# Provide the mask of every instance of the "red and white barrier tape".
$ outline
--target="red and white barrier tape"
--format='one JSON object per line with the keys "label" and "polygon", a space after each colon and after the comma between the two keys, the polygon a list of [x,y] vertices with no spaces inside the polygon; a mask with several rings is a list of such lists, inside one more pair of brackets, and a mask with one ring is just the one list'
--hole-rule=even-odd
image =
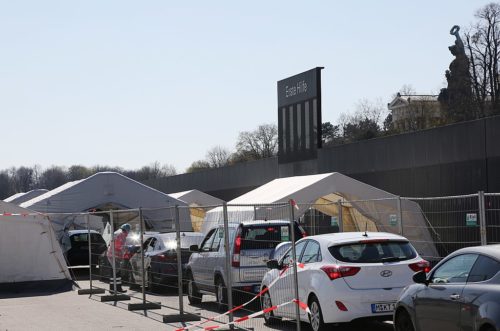
{"label": "red and white barrier tape", "polygon": [[0,213],[0,216],[21,216],[25,217],[30,216],[43,215],[40,213],[10,213],[6,212],[8,213]]}
{"label": "red and white barrier tape", "polygon": [[[283,270],[281,270],[277,278],[272,281],[269,286],[262,290],[257,294],[250,300],[221,314],[214,316],[203,321],[189,326],[177,329],[176,331],[184,331],[188,330],[192,328],[198,327],[206,323],[211,322],[222,317],[230,314],[231,313],[241,309],[260,297],[265,293],[269,291],[269,290],[290,268],[289,266],[285,266]],[[303,268],[306,266],[302,263],[297,263],[298,268]],[[282,304],[283,305],[289,304],[295,301],[295,300]],[[309,310],[306,304],[307,312]],[[280,305],[275,307],[282,307]],[[299,303],[300,306],[300,300]],[[207,329],[210,330],[212,329]]]}
{"label": "red and white barrier tape", "polygon": [[[306,313],[310,314],[310,311],[307,305],[299,300],[293,298],[293,300],[277,305],[270,307],[265,309],[237,319],[231,322],[224,324],[213,326],[204,327],[203,330],[207,331],[229,326],[246,321],[264,314],[275,310],[284,306],[288,305],[292,303],[296,303],[302,310],[306,311]],[[176,331],[184,330],[180,329]]]}

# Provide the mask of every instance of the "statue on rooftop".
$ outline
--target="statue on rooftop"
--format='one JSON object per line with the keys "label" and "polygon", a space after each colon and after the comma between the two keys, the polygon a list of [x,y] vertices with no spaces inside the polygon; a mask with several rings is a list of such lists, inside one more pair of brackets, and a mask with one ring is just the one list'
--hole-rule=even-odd
{"label": "statue on rooftop", "polygon": [[450,34],[456,37],[454,45],[448,47],[451,53],[456,58],[450,63],[449,70],[446,70],[445,76],[448,84],[447,88],[442,88],[438,98],[441,103],[448,122],[456,122],[474,119],[474,112],[472,108],[472,87],[469,69],[469,60],[466,54],[464,45],[459,33],[460,27],[456,25],[450,30]]}

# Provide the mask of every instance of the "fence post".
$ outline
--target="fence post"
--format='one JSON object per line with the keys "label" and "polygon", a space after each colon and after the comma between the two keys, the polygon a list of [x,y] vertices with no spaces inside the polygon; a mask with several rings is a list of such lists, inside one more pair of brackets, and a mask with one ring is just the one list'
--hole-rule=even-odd
{"label": "fence post", "polygon": [[403,214],[401,202],[401,198],[402,197],[398,196],[397,205],[398,212],[399,224],[400,231],[399,231],[401,236],[403,236],[404,231],[403,230]]}
{"label": "fence post", "polygon": [[114,295],[116,295],[117,291],[116,277],[116,273],[115,252],[115,245],[114,226],[113,213],[114,212],[110,211],[110,223],[111,235],[111,239],[110,243],[112,251],[112,265],[113,285]]}
{"label": "fence post", "polygon": [[179,307],[179,311],[180,315],[184,315],[183,300],[183,287],[182,274],[183,276],[182,267],[181,241],[180,234],[180,229],[179,210],[179,206],[175,204],[175,218],[176,240],[177,263],[178,273],[178,285]]}
{"label": "fence post", "polygon": [[339,232],[344,232],[343,219],[342,201],[340,198],[337,203],[338,203],[338,216],[339,228]]}
{"label": "fence post", "polygon": [[479,215],[480,235],[481,245],[487,245],[487,228],[486,224],[485,203],[485,198],[484,191],[479,191],[478,194]]}
{"label": "fence post", "polygon": [[[297,263],[298,263],[296,255],[295,239],[294,216],[294,207],[295,203],[292,199],[289,202],[290,208],[289,206],[290,212],[290,237],[292,244],[292,252],[293,268],[294,290],[294,295],[296,300],[299,300],[298,282],[297,267]],[[296,315],[297,331],[301,331],[300,320],[300,309],[297,301],[295,305],[296,311]]]}
{"label": "fence post", "polygon": [[146,282],[145,275],[144,251],[144,247],[143,242],[144,244],[143,235],[144,231],[143,218],[142,207],[139,207],[139,213],[140,231],[141,259],[142,282],[142,296],[143,304],[147,303],[146,302],[145,287]]}
{"label": "fence post", "polygon": [[86,217],[86,221],[88,233],[88,237],[89,253],[89,274],[90,290],[92,290],[92,247],[91,237],[90,226],[89,215],[87,212]]}
{"label": "fence post", "polygon": [[[225,256],[226,274],[226,282],[227,282],[226,286],[228,305],[228,310],[231,311],[233,307],[232,292],[232,269],[230,248],[229,239],[228,215],[227,210],[227,204],[225,201],[223,204],[223,211],[224,233],[224,242],[225,250],[226,258]],[[230,312],[229,317],[229,323],[233,322],[233,314],[234,313]],[[232,331],[234,328],[232,324],[231,323],[230,328]]]}

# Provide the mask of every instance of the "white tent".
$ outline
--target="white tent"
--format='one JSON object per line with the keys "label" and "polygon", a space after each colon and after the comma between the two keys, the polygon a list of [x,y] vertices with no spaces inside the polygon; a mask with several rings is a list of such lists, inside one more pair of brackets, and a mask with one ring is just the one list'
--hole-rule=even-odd
{"label": "white tent", "polygon": [[[402,221],[406,229],[412,229],[402,234],[411,241],[420,254],[429,258],[438,256],[436,249],[429,231],[430,226],[417,203],[403,199],[398,200],[397,196],[338,173],[327,173],[314,175],[283,178],[276,179],[228,202],[228,222],[238,222],[259,219],[290,219],[291,211],[289,200],[294,199],[297,209],[294,208],[294,218],[298,219],[312,208],[332,217],[340,214],[337,202],[340,199],[349,203],[342,203],[342,216],[344,231],[361,231],[366,230],[399,233],[400,229],[399,217],[401,209]],[[203,232],[208,232],[209,229],[223,221],[223,210],[221,206],[208,212],[203,225]],[[402,206],[398,208],[399,200]]]}
{"label": "white tent", "polygon": [[6,202],[12,203],[18,205],[19,205],[24,202],[28,201],[36,197],[46,193],[49,190],[43,189],[37,189],[26,192],[17,193],[3,200]]}
{"label": "white tent", "polygon": [[71,280],[64,257],[53,230],[47,218],[42,215],[6,202],[0,201],[0,284],[9,286],[23,282],[65,282]]}
{"label": "white tent", "polygon": [[[149,230],[158,231],[172,231],[174,227],[175,212],[174,205],[187,206],[187,204],[164,193],[115,172],[101,172],[84,179],[67,183],[57,188],[24,203],[20,206],[46,214],[57,224],[61,227],[68,223],[68,218],[84,218],[79,213],[95,210],[99,211],[116,210],[124,210],[142,208],[144,220]],[[137,210],[127,212],[115,212],[113,220],[118,225],[127,222],[137,226],[139,219]],[[191,231],[192,227],[187,209],[180,209],[180,225],[181,231]],[[99,216],[108,217],[108,215],[100,212]],[[60,213],[74,213],[64,215]]]}
{"label": "white tent", "polygon": [[191,220],[194,231],[201,231],[203,222],[206,215],[206,212],[218,206],[222,205],[224,201],[220,199],[195,189],[192,190],[174,193],[170,193],[169,195],[174,198],[185,202],[189,205],[190,209]]}

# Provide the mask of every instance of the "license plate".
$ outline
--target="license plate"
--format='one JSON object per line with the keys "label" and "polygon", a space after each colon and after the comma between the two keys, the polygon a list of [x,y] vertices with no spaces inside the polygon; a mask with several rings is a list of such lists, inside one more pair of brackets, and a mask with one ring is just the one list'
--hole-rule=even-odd
{"label": "license plate", "polygon": [[380,313],[393,312],[395,307],[395,303],[373,303],[375,304],[371,304],[371,307],[372,313]]}

